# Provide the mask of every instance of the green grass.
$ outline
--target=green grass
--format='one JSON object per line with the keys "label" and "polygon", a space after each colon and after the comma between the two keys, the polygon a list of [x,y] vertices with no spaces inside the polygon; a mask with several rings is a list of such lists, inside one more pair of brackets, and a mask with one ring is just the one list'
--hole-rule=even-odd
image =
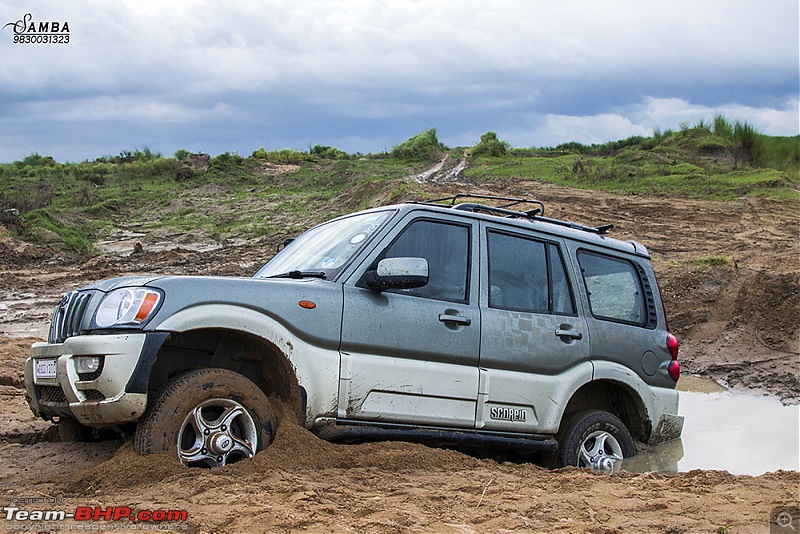
{"label": "green grass", "polygon": [[702,267],[706,269],[712,269],[718,267],[730,267],[733,263],[730,257],[723,255],[718,255],[716,256],[712,256],[700,258],[693,260],[692,263],[698,266]]}
{"label": "green grass", "polygon": [[649,151],[626,149],[615,156],[551,155],[520,157],[481,157],[476,159],[474,166],[466,171],[467,176],[480,183],[492,180],[536,180],[563,186],[603,190],[621,194],[649,194],[727,200],[749,195],[783,198],[798,198],[797,182],[790,179],[786,172],[776,170],[745,167],[737,170],[735,161],[720,164],[718,156],[709,156],[694,152],[689,154],[677,148],[662,147],[661,151]]}
{"label": "green grass", "polygon": [[52,242],[61,243],[66,250],[77,254],[87,254],[93,251],[93,243],[94,231],[87,225],[65,223],[60,217],[58,213],[54,214],[44,209],[38,209],[27,213],[23,218],[26,228],[22,236],[35,243],[48,243]]}
{"label": "green grass", "polygon": [[[134,225],[142,231],[165,229],[181,233],[199,229],[215,237],[252,237],[293,234],[332,217],[376,205],[412,199],[432,199],[442,194],[409,178],[430,167],[431,160],[448,155],[454,162],[462,157],[464,148],[447,149],[437,140],[435,128],[413,136],[390,153],[352,156],[329,146],[315,146],[306,153],[289,150],[269,152],[260,148],[246,159],[231,151],[213,157],[207,167],[185,168],[192,156],[186,151],[178,151],[175,158],[164,157],[146,147],[89,162],[64,164],[34,153],[20,161],[0,165],[0,210],[7,231],[31,242],[44,243],[77,255],[92,253],[92,242],[108,237],[116,228]],[[721,119],[713,123],[656,133],[650,138],[631,138],[602,145],[565,144],[555,148],[512,149],[489,131],[476,146],[500,145],[507,150],[474,150],[465,175],[479,186],[532,180],[576,188],[602,190],[616,193],[727,200],[751,195],[797,202],[800,137],[780,138],[761,136],[762,154],[758,162],[743,158],[736,140],[736,125]]]}

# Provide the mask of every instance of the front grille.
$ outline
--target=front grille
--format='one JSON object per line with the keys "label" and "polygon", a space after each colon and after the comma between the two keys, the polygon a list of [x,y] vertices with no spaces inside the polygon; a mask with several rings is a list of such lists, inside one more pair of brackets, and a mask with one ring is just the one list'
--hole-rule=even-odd
{"label": "front grille", "polygon": [[67,399],[64,392],[60,386],[37,386],[39,403],[56,404],[67,404]]}
{"label": "front grille", "polygon": [[80,293],[76,291],[72,291],[63,297],[53,313],[48,339],[50,343],[62,343],[68,338],[79,334],[82,320],[91,296],[91,292],[86,292]]}

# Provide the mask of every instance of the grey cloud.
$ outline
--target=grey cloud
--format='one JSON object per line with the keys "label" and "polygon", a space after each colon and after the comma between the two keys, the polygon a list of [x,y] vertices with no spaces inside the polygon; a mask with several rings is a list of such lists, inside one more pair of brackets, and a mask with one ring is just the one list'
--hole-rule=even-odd
{"label": "grey cloud", "polygon": [[[0,0],[0,11],[10,21],[29,11],[36,16],[70,21],[73,42],[63,47],[12,46],[9,31],[0,32],[4,68],[0,70],[0,160],[14,159],[33,151],[74,159],[93,157],[110,146],[125,148],[141,143],[165,151],[193,144],[215,153],[254,146],[304,148],[307,142],[338,143],[346,151],[379,151],[426,127],[437,126],[445,143],[462,144],[491,128],[518,146],[552,145],[565,140],[604,141],[657,127],[668,128],[719,108],[760,119],[773,134],[796,134],[786,117],[795,111],[798,92],[798,6],[796,0],[739,0],[628,2],[461,1],[395,2],[370,0],[281,2],[132,1],[122,2],[79,1],[56,4],[33,0],[25,6]],[[72,131],[70,143],[31,124],[54,122]]]}

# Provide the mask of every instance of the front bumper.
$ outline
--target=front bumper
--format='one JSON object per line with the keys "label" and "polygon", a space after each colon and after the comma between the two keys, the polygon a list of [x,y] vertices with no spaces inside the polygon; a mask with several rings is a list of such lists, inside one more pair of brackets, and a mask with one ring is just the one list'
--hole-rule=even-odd
{"label": "front bumper", "polygon": [[[126,387],[135,373],[147,336],[143,333],[126,333],[114,335],[87,335],[68,338],[62,343],[49,344],[42,342],[33,344],[25,364],[26,397],[34,414],[45,419],[60,416],[72,417],[86,426],[107,426],[136,421],[143,413],[146,406],[146,392],[126,392]],[[75,356],[103,356],[102,370],[90,376],[79,376],[76,367]],[[34,372],[36,360],[48,359],[56,361],[55,377],[36,377]]]}

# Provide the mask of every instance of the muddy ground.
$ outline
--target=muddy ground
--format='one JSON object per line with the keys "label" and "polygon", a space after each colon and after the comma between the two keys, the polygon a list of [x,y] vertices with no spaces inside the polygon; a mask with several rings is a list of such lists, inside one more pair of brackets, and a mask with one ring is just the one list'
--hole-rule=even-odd
{"label": "muddy ground", "polygon": [[[562,531],[602,533],[625,532],[768,532],[770,511],[776,506],[800,504],[800,473],[783,471],[749,478],[716,471],[597,475],[574,469],[548,471],[531,464],[501,463],[455,452],[399,443],[332,445],[285,421],[274,444],[252,460],[211,471],[182,469],[171,457],[138,457],[126,442],[79,444],[58,442],[51,424],[33,419],[23,398],[22,365],[30,343],[45,337],[50,312],[64,292],[94,280],[123,274],[150,273],[251,275],[274,251],[274,240],[214,242],[204,235],[146,235],[133,238],[122,230],[102,254],[76,262],[45,247],[26,244],[0,233],[0,459],[0,498],[7,507],[21,498],[52,499],[43,509],[72,511],[76,506],[109,506],[188,511],[188,521],[169,526],[188,532],[412,532]],[[614,236],[641,241],[650,248],[673,328],[680,340],[683,372],[718,379],[733,387],[776,395],[788,403],[800,402],[800,258],[798,205],[794,203],[749,198],[725,203],[606,194],[517,181],[514,185],[484,184],[472,192],[536,196],[547,203],[548,215],[593,224],[615,223]],[[145,524],[99,522],[106,531]],[[7,531],[33,524],[5,519]],[[130,254],[136,241],[142,243],[143,253]],[[446,192],[450,184],[430,185]]]}

